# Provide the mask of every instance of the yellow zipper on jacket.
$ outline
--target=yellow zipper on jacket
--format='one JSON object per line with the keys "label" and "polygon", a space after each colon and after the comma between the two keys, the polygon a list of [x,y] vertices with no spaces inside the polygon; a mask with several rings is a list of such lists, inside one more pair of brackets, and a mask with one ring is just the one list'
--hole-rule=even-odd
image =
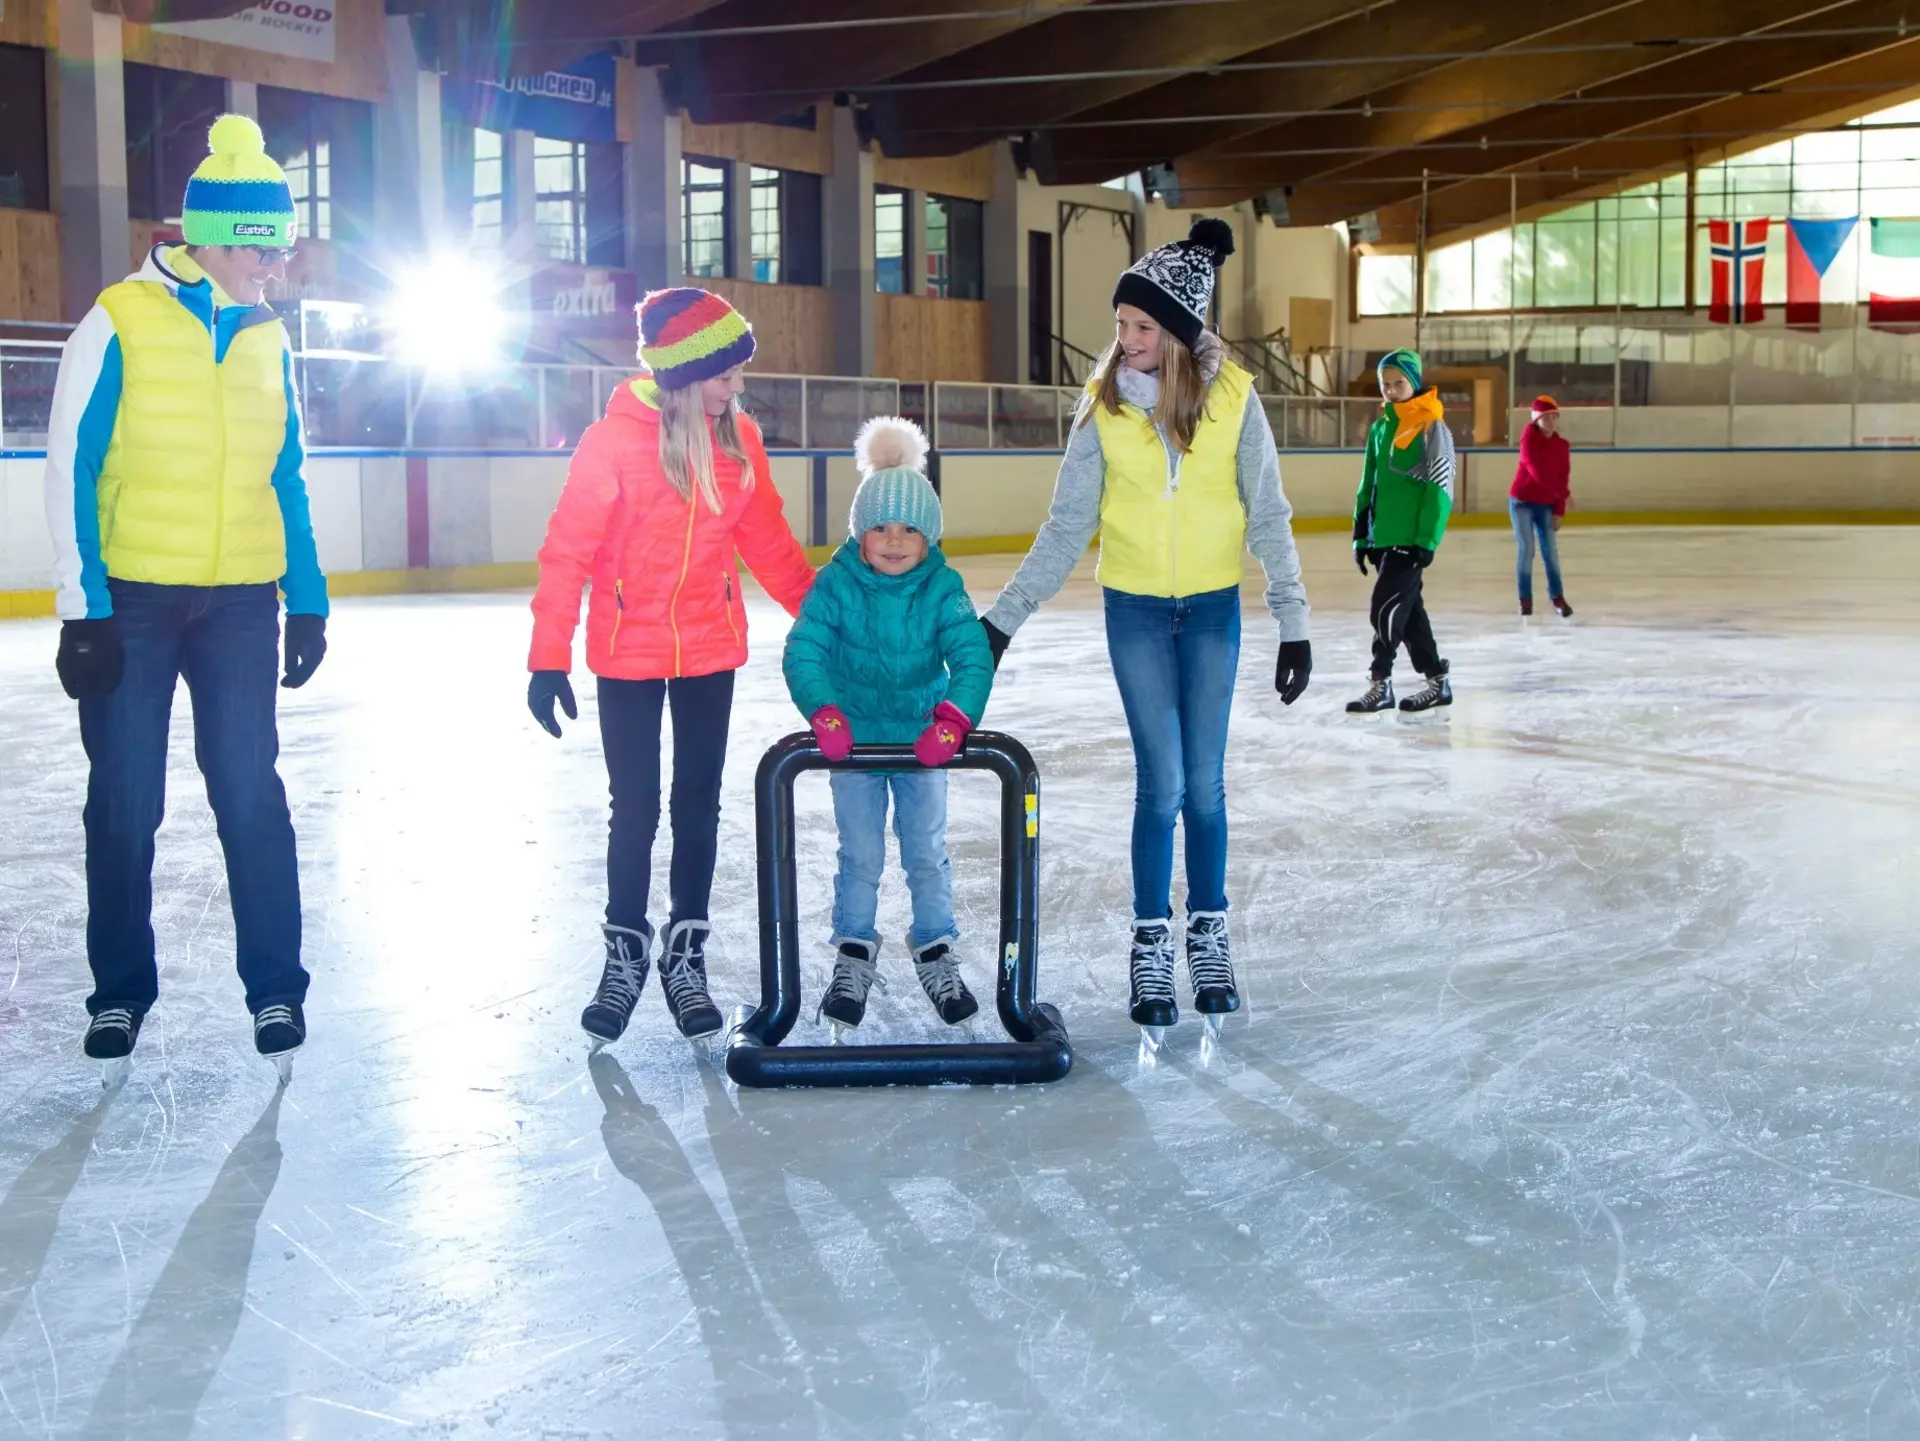
{"label": "yellow zipper on jacket", "polygon": [[609,656],[614,655],[616,648],[618,634],[624,613],[623,581],[616,579],[614,587],[616,602],[616,618],[609,637]]}
{"label": "yellow zipper on jacket", "polygon": [[738,627],[734,622],[731,611],[733,597],[732,574],[726,574],[725,598],[725,608],[729,626],[737,646],[743,642]]}
{"label": "yellow zipper on jacket", "polygon": [[690,564],[691,542],[698,499],[696,491],[688,496],[688,516],[683,551],[682,570],[670,602],[669,617],[675,647],[674,674],[677,678],[681,673],[682,657],[682,643],[677,621],[677,603],[685,584]]}

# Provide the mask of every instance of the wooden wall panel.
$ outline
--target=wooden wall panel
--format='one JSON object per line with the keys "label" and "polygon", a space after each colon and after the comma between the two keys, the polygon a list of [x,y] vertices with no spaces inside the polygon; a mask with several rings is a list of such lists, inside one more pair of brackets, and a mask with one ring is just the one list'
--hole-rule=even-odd
{"label": "wooden wall panel", "polygon": [[56,45],[55,0],[10,0],[0,6],[0,43],[4,43],[52,49]]}
{"label": "wooden wall panel", "polygon": [[681,145],[683,154],[738,161],[752,165],[824,175],[832,172],[831,113],[816,107],[816,124],[813,130],[762,124],[700,125],[683,119]]}
{"label": "wooden wall panel", "polygon": [[819,287],[762,284],[744,280],[698,277],[686,281],[723,296],[740,311],[753,326],[757,346],[753,368],[770,373],[823,375],[833,372],[831,298],[829,290]]}
{"label": "wooden wall panel", "polygon": [[987,303],[881,293],[875,296],[875,375],[907,381],[986,382],[989,377],[988,340],[988,310]]}
{"label": "wooden wall panel", "polygon": [[875,183],[985,202],[991,198],[994,166],[994,147],[986,146],[956,156],[896,159],[880,156],[875,159]]}
{"label": "wooden wall panel", "polygon": [[124,55],[130,61],[289,89],[377,103],[385,98],[387,86],[384,37],[385,21],[383,0],[335,0],[335,62],[328,64],[157,32],[145,26],[123,24]]}
{"label": "wooden wall panel", "polygon": [[61,319],[61,279],[59,225],[57,216],[46,212],[0,209],[0,319],[57,322]]}

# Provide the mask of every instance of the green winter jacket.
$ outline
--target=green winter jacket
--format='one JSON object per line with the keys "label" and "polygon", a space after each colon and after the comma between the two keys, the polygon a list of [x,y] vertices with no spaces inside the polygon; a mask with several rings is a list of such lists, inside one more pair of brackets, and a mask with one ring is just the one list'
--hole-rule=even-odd
{"label": "green winter jacket", "polygon": [[960,575],[949,567],[940,548],[930,546],[927,560],[907,574],[890,578],[871,569],[861,557],[858,540],[848,539],[821,571],[787,637],[783,666],[790,692],[803,716],[810,717],[823,706],[836,705],[847,715],[856,744],[908,744],[921,735],[942,699],[950,701],[977,725],[982,717],[994,677],[991,650]]}
{"label": "green winter jacket", "polygon": [[1438,550],[1452,510],[1455,470],[1455,451],[1452,436],[1440,414],[1438,403],[1429,390],[1407,404],[1435,417],[1407,447],[1396,449],[1392,443],[1403,421],[1391,403],[1369,428],[1361,481],[1356,497],[1353,534],[1355,550],[1415,547],[1431,551]]}

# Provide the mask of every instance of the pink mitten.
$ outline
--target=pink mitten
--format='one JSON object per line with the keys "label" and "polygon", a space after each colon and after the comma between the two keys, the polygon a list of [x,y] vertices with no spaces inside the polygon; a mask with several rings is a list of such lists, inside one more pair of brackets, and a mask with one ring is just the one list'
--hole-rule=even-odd
{"label": "pink mitten", "polygon": [[952,702],[942,701],[933,713],[933,720],[915,742],[915,757],[925,767],[938,767],[950,761],[960,750],[965,737],[972,728],[972,722]]}
{"label": "pink mitten", "polygon": [[820,708],[810,717],[810,724],[821,752],[828,761],[837,762],[847,760],[854,743],[850,724],[844,713],[836,706],[828,705]]}

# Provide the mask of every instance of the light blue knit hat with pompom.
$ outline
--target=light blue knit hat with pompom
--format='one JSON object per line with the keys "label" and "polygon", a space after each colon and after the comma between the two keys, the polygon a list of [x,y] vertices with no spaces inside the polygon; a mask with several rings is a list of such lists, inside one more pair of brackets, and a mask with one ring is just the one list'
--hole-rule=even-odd
{"label": "light blue knit hat with pompom", "polygon": [[931,546],[939,543],[942,532],[941,501],[924,472],[929,443],[918,425],[900,416],[873,417],[861,427],[854,444],[856,464],[863,477],[854,497],[849,516],[849,535],[856,539],[875,527],[897,522],[911,527],[923,534]]}

